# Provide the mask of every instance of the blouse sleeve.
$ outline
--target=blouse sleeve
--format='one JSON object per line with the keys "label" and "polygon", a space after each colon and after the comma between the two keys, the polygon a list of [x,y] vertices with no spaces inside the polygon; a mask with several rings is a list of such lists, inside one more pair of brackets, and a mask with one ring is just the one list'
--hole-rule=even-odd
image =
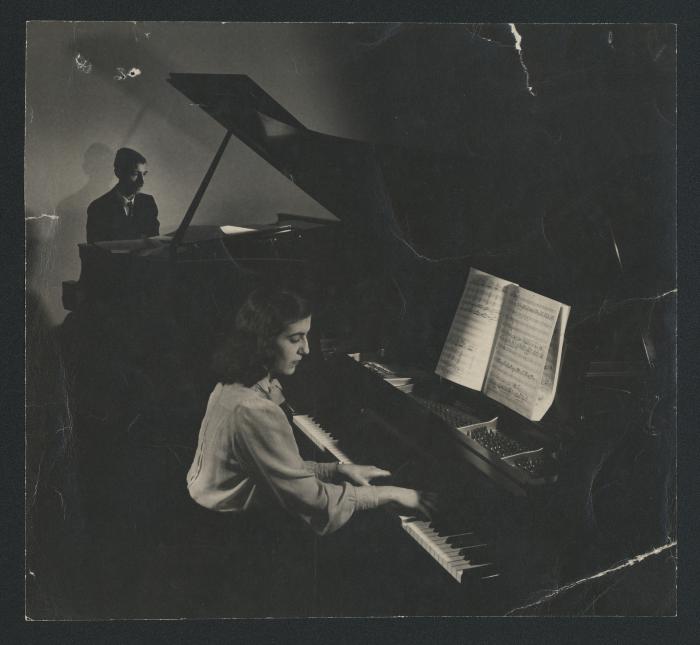
{"label": "blouse sleeve", "polygon": [[317,533],[321,535],[335,531],[347,522],[355,511],[377,507],[376,490],[371,486],[354,486],[348,483],[338,485],[321,481],[314,472],[301,458],[290,426],[282,410],[274,404],[262,400],[239,406],[234,413],[233,420],[235,424],[234,447],[242,464],[266,483],[284,508],[303,519]]}
{"label": "blouse sleeve", "polygon": [[327,482],[338,483],[338,468],[339,464],[336,462],[320,462],[305,460],[304,463],[320,480]]}

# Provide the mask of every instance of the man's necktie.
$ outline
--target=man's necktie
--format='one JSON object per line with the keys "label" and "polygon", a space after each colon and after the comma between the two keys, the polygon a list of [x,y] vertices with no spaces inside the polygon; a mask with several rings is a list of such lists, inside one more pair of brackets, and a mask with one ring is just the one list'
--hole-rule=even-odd
{"label": "man's necktie", "polygon": [[127,218],[131,218],[133,214],[133,200],[130,200],[126,202],[126,212]]}

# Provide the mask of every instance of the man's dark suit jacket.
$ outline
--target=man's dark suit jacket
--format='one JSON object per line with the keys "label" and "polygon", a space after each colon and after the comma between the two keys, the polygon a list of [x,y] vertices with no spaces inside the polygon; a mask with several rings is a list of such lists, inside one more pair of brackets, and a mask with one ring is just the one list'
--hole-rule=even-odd
{"label": "man's dark suit jacket", "polygon": [[134,200],[133,213],[129,218],[125,213],[122,201],[114,189],[91,202],[87,210],[87,243],[104,241],[136,239],[159,235],[158,211],[154,198],[150,195],[137,193]]}

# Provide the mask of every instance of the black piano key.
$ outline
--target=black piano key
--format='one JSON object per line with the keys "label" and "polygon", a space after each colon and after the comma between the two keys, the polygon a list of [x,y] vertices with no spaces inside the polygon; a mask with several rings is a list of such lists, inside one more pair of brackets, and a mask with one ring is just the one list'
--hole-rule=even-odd
{"label": "black piano key", "polygon": [[485,546],[483,547],[475,546],[473,547],[465,547],[459,550],[458,553],[459,557],[473,564],[493,563],[493,559],[491,551]]}
{"label": "black piano key", "polygon": [[481,582],[485,576],[493,575],[498,573],[493,564],[489,563],[474,564],[466,562],[453,567],[454,570],[461,572],[462,579],[461,580],[463,584],[469,581],[477,581]]}

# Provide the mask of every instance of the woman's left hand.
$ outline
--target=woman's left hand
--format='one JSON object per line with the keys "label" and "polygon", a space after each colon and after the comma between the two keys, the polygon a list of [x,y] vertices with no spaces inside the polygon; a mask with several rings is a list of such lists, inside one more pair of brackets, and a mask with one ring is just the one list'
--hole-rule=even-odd
{"label": "woman's left hand", "polygon": [[386,477],[392,475],[389,471],[381,469],[375,466],[368,465],[346,464],[338,464],[338,473],[342,479],[346,480],[353,484],[361,486],[370,485],[371,480],[381,477]]}

